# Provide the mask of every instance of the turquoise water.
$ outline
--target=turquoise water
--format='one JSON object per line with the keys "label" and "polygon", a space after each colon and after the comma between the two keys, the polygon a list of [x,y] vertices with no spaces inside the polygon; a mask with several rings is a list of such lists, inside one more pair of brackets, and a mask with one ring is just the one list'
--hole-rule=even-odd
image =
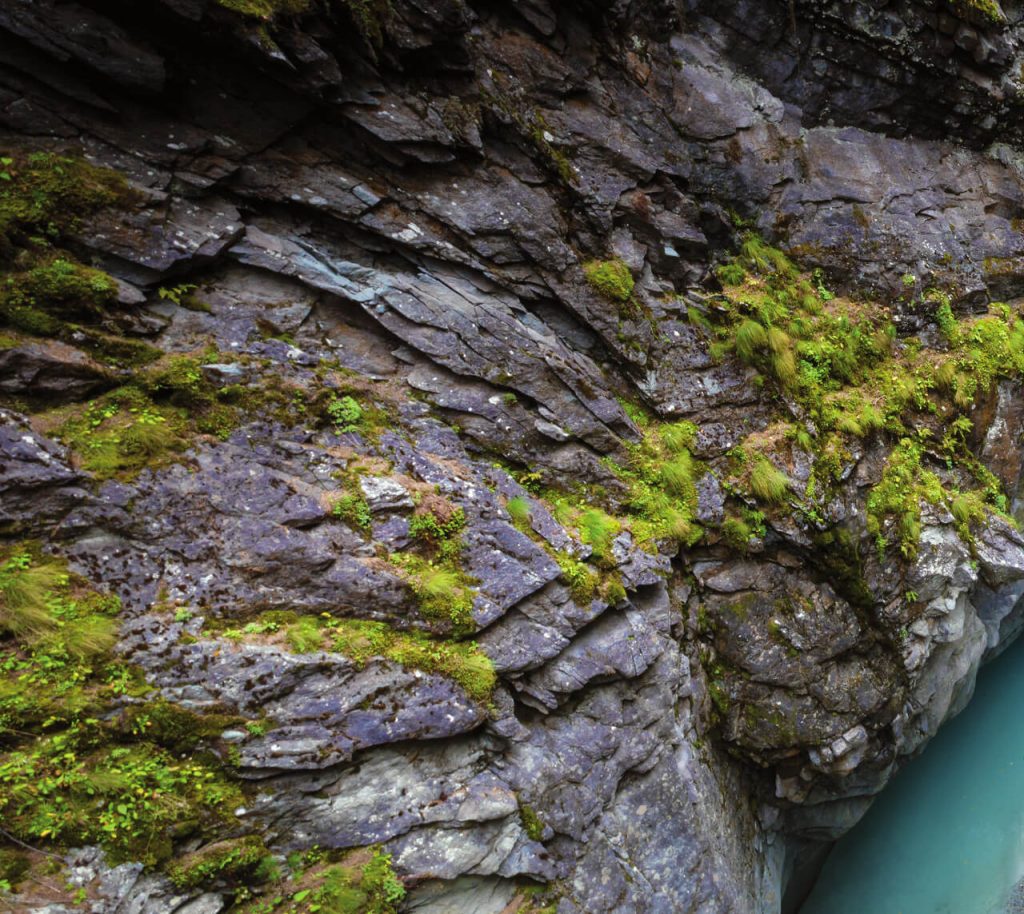
{"label": "turquoise water", "polygon": [[884,791],[860,823],[840,841],[830,855],[813,892],[799,914],[992,914],[1005,910],[1006,899],[1015,883],[1024,878],[1024,639],[981,670],[975,695],[966,711],[945,726],[921,756],[905,767]]}

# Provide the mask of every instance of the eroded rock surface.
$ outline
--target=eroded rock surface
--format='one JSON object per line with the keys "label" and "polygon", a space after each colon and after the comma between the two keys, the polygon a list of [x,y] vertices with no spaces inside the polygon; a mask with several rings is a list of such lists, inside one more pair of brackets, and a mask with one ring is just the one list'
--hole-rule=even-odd
{"label": "eroded rock surface", "polygon": [[[173,456],[134,472],[99,473],[57,441],[60,423],[42,418],[130,380],[133,369],[99,364],[82,339],[59,342],[20,335],[0,355],[0,521],[10,540],[34,537],[124,602],[120,652],[164,699],[194,711],[228,708],[263,723],[223,733],[214,748],[252,792],[238,828],[261,833],[274,853],[384,845],[408,890],[408,911],[500,914],[531,884],[551,885],[558,914],[775,913],[803,851],[848,829],[897,768],[968,702],[978,666],[1022,627],[1024,540],[1008,518],[990,510],[969,537],[944,504],[926,505],[914,554],[880,554],[864,515],[889,455],[880,435],[849,446],[827,498],[813,502],[813,456],[789,443],[779,453],[793,490],[773,510],[726,485],[731,448],[786,416],[811,421],[742,360],[716,355],[702,323],[720,305],[713,267],[754,227],[836,288],[888,301],[899,333],[932,334],[934,306],[906,289],[942,288],[961,317],[1024,291],[1023,176],[1017,141],[1023,11],[1007,1],[988,19],[967,3],[665,3],[433,2],[349,3],[254,18],[213,0],[164,0],[142,15],[125,3],[16,5],[0,15],[0,125],[11,150],[64,150],[127,176],[132,201],[78,220],[68,247],[118,280],[118,307],[100,327],[197,362],[205,385],[235,393],[236,422],[192,435]],[[694,422],[695,519],[708,533],[682,546],[619,528],[605,545],[558,507],[559,494],[625,511],[634,493],[610,464],[627,465],[654,423]],[[386,623],[396,631],[478,644],[498,676],[486,701],[445,673],[327,643],[300,650],[267,621],[273,614]],[[88,848],[71,861],[94,912],[204,914],[230,908],[233,891],[219,882],[185,891],[131,863],[108,867]],[[971,452],[997,477],[1015,514],[1022,481],[1020,381],[1002,379],[972,404]],[[424,504],[439,525],[457,515],[466,612],[424,600],[423,568],[389,561],[423,543]],[[593,288],[585,264],[620,261],[635,283],[628,307]],[[762,523],[738,550],[718,531],[738,503]],[[377,423],[341,418],[345,396]],[[65,911],[24,892],[22,909]]]}

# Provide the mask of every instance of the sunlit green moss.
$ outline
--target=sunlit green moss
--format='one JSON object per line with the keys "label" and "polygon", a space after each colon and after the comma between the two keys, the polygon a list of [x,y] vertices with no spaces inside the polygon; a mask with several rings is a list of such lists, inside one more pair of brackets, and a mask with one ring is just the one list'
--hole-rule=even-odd
{"label": "sunlit green moss", "polygon": [[594,289],[606,297],[618,303],[627,303],[632,296],[635,284],[631,273],[627,265],[623,261],[617,260],[591,261],[583,265],[585,276]]}

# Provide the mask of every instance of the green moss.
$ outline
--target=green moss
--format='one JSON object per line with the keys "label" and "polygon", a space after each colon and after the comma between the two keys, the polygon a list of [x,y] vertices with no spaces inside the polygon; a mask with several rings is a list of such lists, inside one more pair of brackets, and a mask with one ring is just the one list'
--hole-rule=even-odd
{"label": "green moss", "polygon": [[693,544],[702,534],[694,519],[697,507],[696,481],[703,470],[690,452],[696,437],[696,428],[690,421],[672,423],[648,423],[643,430],[643,438],[639,443],[627,445],[629,456],[627,465],[605,462],[627,488],[624,508],[632,534],[641,545],[672,541],[682,544]]}
{"label": "green moss", "polygon": [[3,170],[8,179],[0,182],[0,259],[9,258],[16,247],[29,245],[33,236],[41,236],[52,241],[59,240],[64,231],[75,229],[81,218],[104,208],[131,200],[124,178],[116,172],[91,165],[83,159],[42,152],[9,154]]}
{"label": "green moss", "polygon": [[359,33],[366,45],[372,49],[379,50],[383,48],[387,27],[394,14],[391,0],[342,0]]}
{"label": "green moss", "polygon": [[147,373],[144,382],[147,391],[154,397],[164,397],[172,404],[182,406],[192,406],[213,400],[214,391],[212,387],[203,377],[200,360],[192,356],[176,355],[168,358],[163,364]]}
{"label": "green moss", "polygon": [[68,257],[58,256],[50,259],[44,259],[30,269],[8,275],[0,288],[0,314],[6,318],[25,309],[44,310],[56,318],[100,317],[115,301],[117,287],[113,279],[104,272],[83,266]]}
{"label": "green moss", "polygon": [[262,840],[254,835],[241,838],[223,841],[208,845],[173,862],[167,869],[168,876],[177,888],[187,890],[207,885],[216,880],[222,882],[252,884],[254,874],[268,856],[268,851]]}
{"label": "green moss", "polygon": [[603,261],[591,261],[582,265],[587,280],[595,290],[610,300],[623,304],[630,301],[633,293],[635,282],[628,267],[622,260],[615,259]]}
{"label": "green moss", "polygon": [[541,841],[545,830],[544,823],[533,808],[519,800],[519,810],[520,820],[524,830],[531,841]]}
{"label": "green moss", "polygon": [[300,858],[296,855],[289,855],[290,875],[263,888],[257,897],[232,909],[240,914],[270,914],[275,911],[284,914],[397,914],[406,893],[405,887],[394,871],[390,855],[379,846],[349,852],[336,862],[322,862],[323,851]]}
{"label": "green moss", "polygon": [[922,446],[917,442],[905,437],[890,454],[881,479],[871,491],[867,500],[867,530],[875,536],[881,554],[889,544],[897,544],[901,552],[908,560],[916,557],[921,531],[921,502],[939,504],[946,495],[937,475],[922,468]]}
{"label": "green moss", "polygon": [[206,711],[200,714],[168,701],[159,699],[132,705],[127,709],[120,723],[121,731],[157,744],[176,753],[184,754],[195,751],[199,746],[217,739],[224,730],[242,725],[244,719],[235,714]]}
{"label": "green moss", "polygon": [[247,17],[267,21],[279,16],[298,15],[308,10],[310,6],[309,0],[216,0],[218,5]]}
{"label": "green moss", "polygon": [[111,205],[127,205],[132,198],[121,175],[89,165],[83,160],[46,153],[5,155],[0,190],[0,263],[6,267],[0,278],[0,321],[31,335],[72,338],[80,346],[83,330],[70,321],[99,321],[116,304],[117,284],[108,274],[77,262],[73,256],[55,246],[66,233],[78,227],[81,218]]}
{"label": "green moss", "polygon": [[598,574],[589,568],[587,564],[578,560],[568,553],[558,553],[556,559],[562,577],[569,586],[575,600],[585,605],[589,603],[597,596],[600,584],[600,578]]}
{"label": "green moss", "polygon": [[180,415],[158,408],[139,388],[121,388],[88,404],[84,411],[73,415],[58,428],[57,433],[60,439],[80,457],[83,467],[102,479],[125,473],[131,474],[145,467],[162,464],[185,446],[186,423]]}
{"label": "green moss", "polygon": [[473,583],[461,569],[447,564],[435,564],[411,553],[399,553],[390,558],[404,571],[405,576],[418,600],[420,610],[426,618],[450,622],[458,631],[472,626]]}
{"label": "green moss", "polygon": [[1002,24],[1006,23],[1006,17],[999,3],[994,0],[948,0],[949,4],[959,13],[968,18],[979,20],[984,23],[993,24]]}
{"label": "green moss", "polygon": [[730,516],[723,521],[721,531],[723,539],[731,546],[740,551],[746,551],[754,534],[752,528],[742,518]]}
{"label": "green moss", "polygon": [[489,701],[496,683],[496,675],[490,660],[474,643],[435,640],[417,632],[399,632],[382,623],[357,620],[335,620],[327,624],[333,649],[363,664],[375,655],[399,663],[406,667],[441,674],[458,683],[473,700],[484,702]]}
{"label": "green moss", "polygon": [[0,848],[0,884],[5,883],[11,887],[15,887],[28,872],[31,867],[31,861],[25,853],[17,850]]}
{"label": "green moss", "polygon": [[187,834],[210,832],[229,821],[242,800],[239,789],[226,778],[217,764],[196,758],[180,759],[158,741],[167,735],[145,727],[146,712],[139,706],[123,717],[123,695],[131,693],[140,677],[112,655],[119,602],[90,588],[84,580],[67,572],[62,565],[25,546],[4,558],[0,579],[3,602],[1,617],[8,621],[16,618],[11,606],[43,605],[50,620],[35,618],[31,625],[8,624],[0,641],[0,814],[7,832],[25,843],[68,845],[101,844],[114,861],[130,859],[153,865],[171,856],[174,840]]}
{"label": "green moss", "polygon": [[315,618],[306,616],[301,618],[287,629],[286,636],[290,647],[297,653],[303,654],[315,652],[322,649],[322,635],[320,626]]}
{"label": "green moss", "polygon": [[115,367],[128,369],[142,367],[158,360],[164,354],[161,350],[143,341],[105,333],[93,327],[78,324],[65,326],[62,332],[73,333],[72,341],[99,361]]}
{"label": "green moss", "polygon": [[[176,458],[193,436],[200,434],[212,434],[223,439],[237,426],[242,414],[240,409],[228,402],[235,394],[231,389],[217,390],[201,375],[199,359],[189,356],[175,356],[144,372],[138,372],[134,383],[114,390],[84,405],[57,410],[44,417],[52,432],[78,456],[83,467],[102,479],[118,476],[129,477],[144,468],[160,466]],[[242,399],[255,408],[260,402],[259,392],[245,389]]]}
{"label": "green moss", "polygon": [[[263,613],[240,628],[220,631],[211,626],[209,633],[242,641],[251,635],[274,635],[280,632],[293,650],[300,653],[327,651],[342,653],[361,667],[375,657],[392,661],[408,668],[440,674],[459,684],[472,699],[483,703],[489,701],[497,680],[495,671],[489,659],[474,642],[441,639],[418,631],[399,631],[382,622],[336,618],[329,615],[296,617],[294,613]],[[235,717],[216,720],[220,729],[239,724]],[[203,732],[198,723],[194,729]]]}

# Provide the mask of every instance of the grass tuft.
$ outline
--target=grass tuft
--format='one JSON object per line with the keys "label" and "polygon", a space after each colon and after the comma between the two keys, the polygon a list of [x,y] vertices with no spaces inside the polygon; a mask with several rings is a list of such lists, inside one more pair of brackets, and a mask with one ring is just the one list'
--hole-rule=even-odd
{"label": "grass tuft", "polygon": [[751,362],[757,353],[768,345],[768,334],[764,327],[756,321],[747,319],[735,331],[734,341],[737,354],[744,362]]}
{"label": "grass tuft", "polygon": [[750,489],[758,499],[771,504],[778,504],[784,501],[790,492],[791,484],[787,475],[780,470],[766,457],[759,455],[755,460],[750,473]]}
{"label": "grass tuft", "polygon": [[531,513],[530,504],[528,500],[520,495],[509,500],[506,504],[506,509],[514,526],[518,528],[526,528],[530,526]]}
{"label": "grass tuft", "polygon": [[29,641],[35,641],[58,626],[49,604],[52,591],[67,581],[67,574],[62,565],[55,561],[44,560],[33,562],[28,553],[18,553],[7,559],[0,567],[0,632]]}

